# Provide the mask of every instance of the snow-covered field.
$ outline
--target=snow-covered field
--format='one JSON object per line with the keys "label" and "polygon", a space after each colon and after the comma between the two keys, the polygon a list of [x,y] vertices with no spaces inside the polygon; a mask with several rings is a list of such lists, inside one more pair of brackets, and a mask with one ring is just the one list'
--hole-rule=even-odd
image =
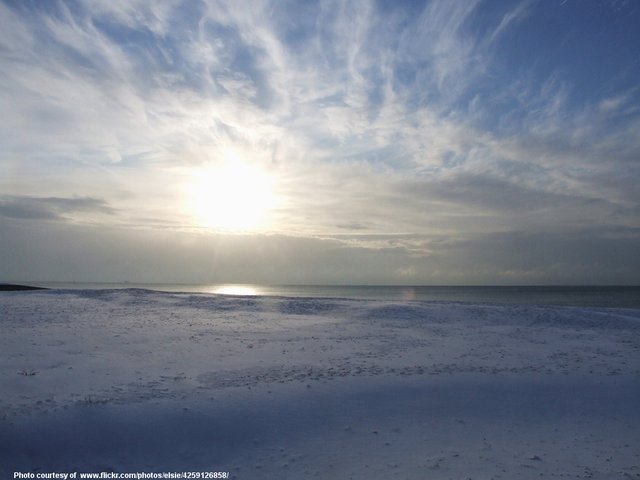
{"label": "snow-covered field", "polygon": [[348,300],[173,294],[133,290],[0,292],[0,476],[13,479],[13,472],[122,472],[227,471],[238,479],[363,478],[434,479],[640,478],[640,310]]}

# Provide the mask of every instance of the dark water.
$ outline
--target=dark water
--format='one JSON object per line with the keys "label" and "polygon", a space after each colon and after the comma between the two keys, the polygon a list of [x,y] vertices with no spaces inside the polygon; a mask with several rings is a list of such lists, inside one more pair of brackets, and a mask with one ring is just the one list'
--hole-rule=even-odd
{"label": "dark water", "polygon": [[356,299],[441,301],[454,302],[512,304],[534,304],[597,307],[640,308],[640,286],[634,286],[341,286],[319,285],[287,285],[279,286],[236,284],[222,284],[196,285],[180,284],[88,283],[41,283],[37,285],[56,288],[91,289],[120,288],[143,288],[153,290],[175,292],[192,292],[239,295],[314,297],[334,297]]}

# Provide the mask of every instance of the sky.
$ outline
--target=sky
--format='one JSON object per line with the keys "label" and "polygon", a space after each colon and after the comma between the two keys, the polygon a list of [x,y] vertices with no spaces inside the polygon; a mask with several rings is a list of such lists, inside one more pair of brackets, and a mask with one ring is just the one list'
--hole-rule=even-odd
{"label": "sky", "polygon": [[341,1],[144,1],[140,0],[22,1],[0,0],[0,281],[81,281],[196,283],[484,285],[579,284],[640,284],[640,3],[631,0]]}

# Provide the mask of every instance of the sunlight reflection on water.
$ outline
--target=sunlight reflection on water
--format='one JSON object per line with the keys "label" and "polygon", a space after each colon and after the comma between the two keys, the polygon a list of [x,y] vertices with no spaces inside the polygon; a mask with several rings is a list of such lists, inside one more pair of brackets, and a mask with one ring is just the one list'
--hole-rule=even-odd
{"label": "sunlight reflection on water", "polygon": [[244,285],[231,284],[227,285],[222,285],[216,286],[211,289],[211,293],[226,295],[255,296],[261,294],[260,290],[254,286],[248,285]]}

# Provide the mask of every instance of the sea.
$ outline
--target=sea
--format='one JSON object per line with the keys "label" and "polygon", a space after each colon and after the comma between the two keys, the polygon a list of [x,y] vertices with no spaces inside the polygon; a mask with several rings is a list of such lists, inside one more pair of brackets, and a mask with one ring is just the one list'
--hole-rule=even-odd
{"label": "sea", "polygon": [[621,308],[640,308],[640,286],[413,286],[353,285],[267,285],[245,284],[195,284],[121,283],[37,282],[31,284],[43,287],[65,289],[123,289],[134,288],[168,292],[185,292],[227,295],[333,298],[387,300],[394,301],[415,301],[543,305]]}

